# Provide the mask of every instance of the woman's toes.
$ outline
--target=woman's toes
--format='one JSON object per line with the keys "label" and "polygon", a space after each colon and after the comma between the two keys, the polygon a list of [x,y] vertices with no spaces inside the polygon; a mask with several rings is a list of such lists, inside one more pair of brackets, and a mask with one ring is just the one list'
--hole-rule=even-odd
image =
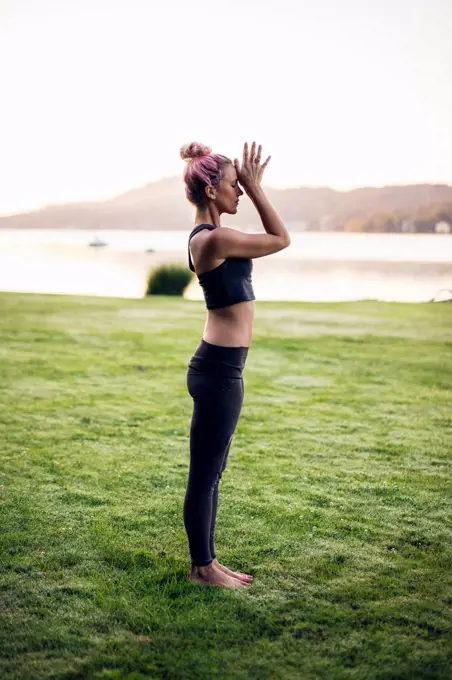
{"label": "woman's toes", "polygon": [[253,576],[248,574],[243,573],[234,571],[221,564],[216,560],[215,560],[214,564],[214,568],[218,569],[224,573],[245,583],[249,583],[253,578]]}

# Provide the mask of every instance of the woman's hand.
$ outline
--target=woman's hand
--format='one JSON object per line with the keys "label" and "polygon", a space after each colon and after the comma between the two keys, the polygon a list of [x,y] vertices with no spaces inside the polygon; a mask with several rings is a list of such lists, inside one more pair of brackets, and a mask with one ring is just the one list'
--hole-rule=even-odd
{"label": "woman's hand", "polygon": [[265,169],[271,157],[269,156],[261,165],[261,157],[262,147],[260,144],[256,152],[256,144],[253,140],[250,152],[248,150],[248,142],[244,144],[242,165],[241,168],[238,159],[234,159],[234,165],[236,170],[239,183],[242,185],[246,192],[252,191],[259,186]]}

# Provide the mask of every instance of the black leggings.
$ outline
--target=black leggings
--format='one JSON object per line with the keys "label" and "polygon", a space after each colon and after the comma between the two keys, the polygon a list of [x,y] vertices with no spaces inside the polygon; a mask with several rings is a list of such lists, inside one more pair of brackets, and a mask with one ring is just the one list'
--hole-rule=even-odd
{"label": "black leggings", "polygon": [[225,347],[211,344],[202,340],[189,364],[187,374],[187,388],[194,401],[190,433],[190,465],[183,511],[185,529],[187,533],[192,565],[206,566],[215,558],[214,539],[216,517],[218,502],[218,485],[226,465],[232,439],[240,414],[244,394],[242,373],[248,352],[247,347]]}

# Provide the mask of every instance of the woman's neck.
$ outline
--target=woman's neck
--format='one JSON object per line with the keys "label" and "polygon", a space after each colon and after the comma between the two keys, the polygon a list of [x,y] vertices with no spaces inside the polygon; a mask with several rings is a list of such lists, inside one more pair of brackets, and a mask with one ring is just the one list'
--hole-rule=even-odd
{"label": "woman's neck", "polygon": [[220,215],[218,211],[214,205],[210,206],[209,205],[205,207],[198,207],[196,210],[195,222],[195,226],[203,224],[211,224],[217,227],[220,227]]}

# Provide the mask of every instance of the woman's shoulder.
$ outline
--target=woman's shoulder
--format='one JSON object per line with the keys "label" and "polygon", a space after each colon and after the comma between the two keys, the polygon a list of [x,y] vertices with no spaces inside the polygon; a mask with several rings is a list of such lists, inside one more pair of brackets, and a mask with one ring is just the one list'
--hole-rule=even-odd
{"label": "woman's shoulder", "polygon": [[189,237],[189,241],[194,236],[200,232],[204,230],[207,230],[211,231],[217,228],[215,225],[209,224],[205,223],[207,224],[203,224],[195,226],[193,230],[191,231]]}

